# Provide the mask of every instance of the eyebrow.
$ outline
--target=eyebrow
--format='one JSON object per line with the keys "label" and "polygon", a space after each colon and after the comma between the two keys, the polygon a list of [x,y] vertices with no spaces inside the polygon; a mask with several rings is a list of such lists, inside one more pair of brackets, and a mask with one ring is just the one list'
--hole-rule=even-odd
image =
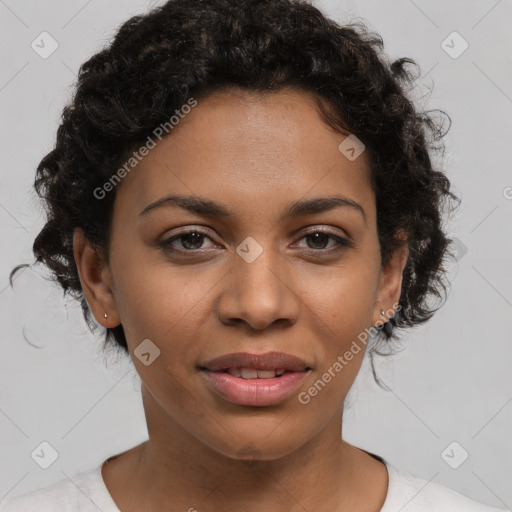
{"label": "eyebrow", "polygon": [[[207,199],[192,195],[180,195],[172,194],[161,198],[145,207],[140,213],[139,217],[144,216],[158,208],[166,206],[175,206],[196,214],[209,217],[233,217],[234,213],[223,205]],[[365,211],[360,204],[349,198],[339,195],[322,197],[295,202],[291,203],[279,220],[321,213],[332,210],[339,207],[347,207],[358,211],[362,215],[365,225],[367,220]]]}

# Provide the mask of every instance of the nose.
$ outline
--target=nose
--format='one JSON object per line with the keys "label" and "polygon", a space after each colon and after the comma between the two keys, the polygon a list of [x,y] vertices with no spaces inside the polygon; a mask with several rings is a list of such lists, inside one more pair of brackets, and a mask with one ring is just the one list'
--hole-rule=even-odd
{"label": "nose", "polygon": [[279,256],[273,257],[270,250],[264,250],[262,254],[255,260],[249,263],[235,253],[232,269],[223,281],[223,288],[217,304],[217,313],[220,320],[227,325],[232,325],[244,323],[256,330],[263,330],[275,323],[293,325],[297,320],[300,313],[300,299],[292,281],[293,277],[290,269],[286,269],[284,262],[278,261]]}

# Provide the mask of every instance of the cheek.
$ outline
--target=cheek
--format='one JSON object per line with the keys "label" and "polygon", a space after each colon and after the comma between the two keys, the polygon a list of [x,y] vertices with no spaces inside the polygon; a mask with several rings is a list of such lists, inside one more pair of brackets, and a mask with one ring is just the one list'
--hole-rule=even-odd
{"label": "cheek", "polygon": [[310,397],[312,408],[319,407],[317,414],[323,414],[319,403],[326,402],[332,405],[326,409],[331,410],[342,405],[345,396],[359,372],[367,346],[369,329],[371,324],[378,274],[373,263],[363,258],[355,258],[345,265],[329,269],[329,279],[305,280],[303,275],[302,284],[306,291],[304,295],[309,317],[311,333],[314,334],[319,365],[315,372],[313,388],[308,386],[306,400]]}
{"label": "cheek", "polygon": [[184,331],[193,331],[198,322],[194,321],[208,302],[208,291],[212,288],[213,272],[200,274],[190,266],[175,267],[161,259],[158,264],[143,264],[145,257],[138,258],[135,252],[125,259],[116,268],[116,301],[126,335],[131,337],[133,342],[147,338],[154,339],[157,346],[166,345],[171,341],[177,341],[184,335]]}
{"label": "cheek", "polygon": [[325,329],[332,328],[333,334],[344,335],[353,334],[357,331],[368,327],[371,321],[378,280],[378,275],[374,266],[362,259],[353,258],[342,265],[325,269],[325,273],[319,274],[302,274],[301,279],[302,297],[308,309]]}

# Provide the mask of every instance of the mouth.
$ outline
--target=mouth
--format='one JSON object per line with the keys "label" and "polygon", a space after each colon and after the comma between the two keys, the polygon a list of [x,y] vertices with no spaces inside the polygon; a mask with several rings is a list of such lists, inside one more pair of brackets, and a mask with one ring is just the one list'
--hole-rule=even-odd
{"label": "mouth", "polygon": [[[203,364],[199,364],[199,369],[207,370],[213,372],[220,371],[227,372],[235,376],[245,378],[272,378],[283,374],[286,372],[296,372],[305,371],[311,369],[302,359],[292,355],[279,352],[269,352],[262,354],[255,354],[244,352],[239,352],[220,356]],[[274,374],[266,373],[267,372],[274,372]]]}
{"label": "mouth", "polygon": [[282,377],[286,373],[286,369],[265,370],[250,368],[229,368],[224,370],[218,370],[218,372],[226,373],[235,377],[249,380],[254,379],[269,379]]}
{"label": "mouth", "polygon": [[252,406],[262,406],[277,405],[291,396],[303,382],[306,376],[312,369],[300,358],[287,354],[275,352],[263,354],[236,353],[222,356],[197,366],[209,389],[222,398],[236,404]]}

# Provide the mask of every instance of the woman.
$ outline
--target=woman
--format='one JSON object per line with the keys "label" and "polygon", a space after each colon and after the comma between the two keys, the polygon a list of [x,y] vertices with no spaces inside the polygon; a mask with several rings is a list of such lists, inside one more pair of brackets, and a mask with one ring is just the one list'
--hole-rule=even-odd
{"label": "woman", "polygon": [[450,241],[442,229],[442,208],[455,199],[445,174],[433,168],[429,153],[444,134],[428,115],[417,112],[404,90],[413,80],[407,69],[409,58],[390,63],[381,55],[382,41],[362,25],[339,26],[305,1],[172,0],[148,14],[127,20],[109,46],[82,65],[75,98],[64,111],[55,149],[40,162],[35,186],[48,208],[48,221],[34,243],[35,258],[49,267],[63,288],[80,300],[88,323],[94,319],[108,329],[106,342],[130,354],[141,380],[149,440],[74,478],[8,501],[1,510],[203,511],[234,510],[479,511],[496,510],[396,468],[377,455],[352,446],[340,436],[344,400],[359,371],[367,346],[373,351],[398,337],[399,330],[426,322],[435,311],[426,299],[443,294],[443,265]]}

